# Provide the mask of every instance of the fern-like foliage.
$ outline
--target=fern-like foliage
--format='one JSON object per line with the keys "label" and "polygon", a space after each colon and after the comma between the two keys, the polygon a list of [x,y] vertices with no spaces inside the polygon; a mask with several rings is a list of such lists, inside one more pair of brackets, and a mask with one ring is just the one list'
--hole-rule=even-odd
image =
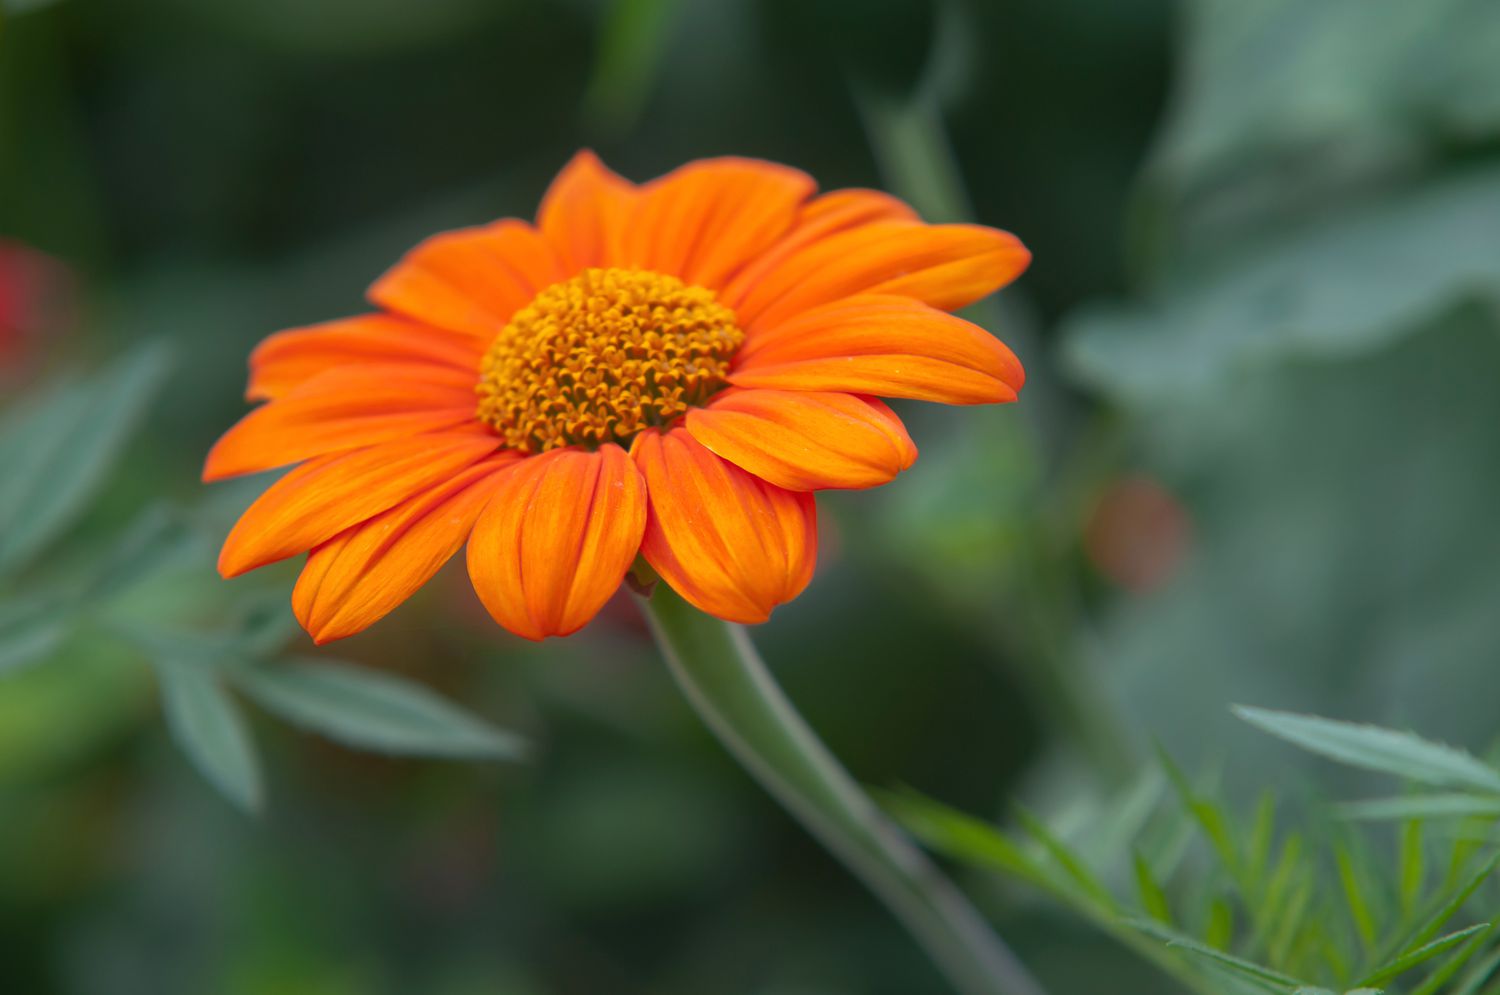
{"label": "fern-like foliage", "polygon": [[[1338,804],[1333,819],[1303,820],[1302,828],[1290,828],[1269,792],[1250,813],[1231,810],[1212,786],[1194,782],[1167,756],[1120,795],[1083,804],[1050,821],[1018,809],[1009,828],[999,827],[908,790],[881,796],[890,814],[928,847],[956,861],[1027,884],[1089,920],[1177,980],[1186,990],[1204,995],[1500,995],[1500,910],[1486,886],[1500,858],[1488,829],[1500,812],[1500,771],[1468,753],[1406,732],[1243,707],[1236,714],[1262,730],[1336,761],[1395,776],[1416,789],[1408,795]],[[1369,820],[1386,820],[1398,826],[1393,854],[1370,838]]]}

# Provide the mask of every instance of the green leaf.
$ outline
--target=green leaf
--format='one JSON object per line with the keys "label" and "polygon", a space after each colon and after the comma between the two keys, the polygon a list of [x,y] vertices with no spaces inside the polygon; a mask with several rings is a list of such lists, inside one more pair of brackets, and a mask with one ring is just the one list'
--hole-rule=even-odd
{"label": "green leaf", "polygon": [[1289,833],[1283,844],[1280,855],[1265,887],[1260,891],[1254,909],[1263,929],[1272,922],[1282,922],[1285,910],[1285,905],[1295,886],[1308,879],[1303,859],[1303,840],[1300,833]]}
{"label": "green leaf", "polygon": [[1207,920],[1203,933],[1205,942],[1218,950],[1229,946],[1233,939],[1234,931],[1234,912],[1228,901],[1222,897],[1215,897],[1209,906]]}
{"label": "green leaf", "polygon": [[1398,895],[1403,916],[1410,914],[1421,892],[1425,876],[1425,859],[1423,844],[1422,824],[1418,821],[1407,821],[1401,826],[1398,868]]}
{"label": "green leaf", "polygon": [[1137,852],[1133,858],[1137,886],[1143,909],[1155,920],[1170,926],[1173,920],[1169,901],[1164,890],[1155,877],[1147,861]]}
{"label": "green leaf", "polygon": [[1485,984],[1500,966],[1500,950],[1494,950],[1474,964],[1454,988],[1446,995],[1475,995],[1479,990],[1481,986]]}
{"label": "green leaf", "polygon": [[1061,840],[1056,837],[1038,818],[1023,807],[1018,805],[1015,810],[1017,820],[1025,831],[1032,837],[1063,870],[1068,878],[1085,896],[1097,904],[1105,914],[1116,914],[1117,902],[1104,885]]}
{"label": "green leaf", "polygon": [[1411,995],[1436,995],[1451,978],[1476,954],[1482,949],[1488,937],[1489,929],[1486,923],[1486,929],[1477,932],[1450,957],[1429,974],[1418,987],[1412,990]]}
{"label": "green leaf", "polygon": [[129,588],[151,574],[163,565],[183,556],[190,547],[192,538],[179,511],[165,503],[160,503],[149,508],[138,516],[115,541],[94,566],[83,597],[108,599]]}
{"label": "green leaf", "polygon": [[1422,739],[1414,734],[1373,726],[1244,706],[1235,706],[1233,710],[1241,718],[1264,731],[1310,751],[1340,762],[1427,784],[1467,788],[1500,794],[1500,773],[1463,750]]}
{"label": "green leaf", "polygon": [[1364,895],[1353,859],[1347,846],[1341,845],[1336,848],[1336,860],[1340,879],[1350,914],[1364,950],[1373,951],[1377,941],[1377,931],[1370,907]]}
{"label": "green leaf", "polygon": [[1065,900],[1072,900],[1073,891],[1042,867],[1020,846],[996,827],[980,819],[909,790],[898,792],[877,790],[871,792],[889,816],[914,837],[932,850],[978,868],[1008,874]]}
{"label": "green leaf", "polygon": [[678,0],[620,0],[609,6],[602,27],[593,74],[583,98],[583,115],[594,129],[613,135],[627,133],[643,108],[651,84],[658,73],[661,57],[680,5]]}
{"label": "green leaf", "polygon": [[1158,756],[1183,804],[1197,821],[1227,870],[1238,880],[1241,870],[1241,862],[1230,827],[1230,821],[1220,807],[1194,790],[1185,774],[1165,752],[1158,749]]}
{"label": "green leaf", "polygon": [[42,662],[57,650],[68,634],[69,615],[59,604],[51,600],[15,599],[0,605],[0,676]]}
{"label": "green leaf", "polygon": [[1356,801],[1341,804],[1334,809],[1341,818],[1376,821],[1419,819],[1455,819],[1473,817],[1500,818],[1500,796],[1486,796],[1464,793],[1441,793],[1437,794],[1422,794]]}
{"label": "green leaf", "polygon": [[1500,860],[1500,852],[1491,855],[1468,880],[1426,919],[1397,950],[1397,957],[1425,943],[1438,933],[1445,923],[1455,915],[1481,885],[1491,876]]}
{"label": "green leaf", "polygon": [[1308,987],[1307,983],[1270,968],[1247,961],[1204,944],[1150,921],[1140,920],[1129,920],[1125,924],[1165,942],[1172,947],[1177,947],[1226,967],[1239,976],[1292,990]]}
{"label": "green leaf", "polygon": [[1080,379],[1129,403],[1150,404],[1168,396],[1208,396],[1237,372],[1307,355],[1344,357],[1384,346],[1448,312],[1458,302],[1493,294],[1500,281],[1500,171],[1492,168],[1463,175],[1404,194],[1379,198],[1372,206],[1287,234],[1210,269],[1185,271],[1153,305],[1090,311],[1073,319],[1065,332],[1066,361]]}
{"label": "green leaf", "polygon": [[267,709],[287,721],[347,745],[387,753],[483,759],[517,759],[526,752],[523,739],[499,729],[452,704],[422,686],[385,673],[341,663],[308,661],[299,663],[238,668],[231,673],[236,684]]}
{"label": "green leaf", "polygon": [[215,672],[202,665],[157,660],[156,669],[161,686],[163,708],[169,729],[176,743],[202,775],[229,800],[248,813],[258,811],[262,803],[261,775],[254,748],[237,707],[218,682]]}
{"label": "green leaf", "polygon": [[1287,963],[1293,945],[1299,938],[1314,890],[1312,879],[1305,877],[1293,887],[1285,904],[1279,909],[1275,932],[1271,934],[1266,953],[1267,959],[1274,963]]}
{"label": "green leaf", "polygon": [[155,345],[143,347],[89,380],[60,386],[0,429],[0,458],[6,470],[0,477],[0,574],[15,570],[59,535],[87,506],[133,434],[167,368],[165,349]]}
{"label": "green leaf", "polygon": [[1431,959],[1476,935],[1488,931],[1491,927],[1489,923],[1480,923],[1446,935],[1408,952],[1373,971],[1359,981],[1360,985],[1371,986],[1398,976]]}
{"label": "green leaf", "polygon": [[1256,813],[1247,849],[1247,879],[1253,881],[1262,881],[1268,867],[1275,835],[1275,799],[1271,792],[1265,791],[1261,795],[1257,805]]}
{"label": "green leaf", "polygon": [[[1295,0],[1197,0],[1184,20],[1186,58],[1192,84],[1179,89],[1159,137],[1155,166],[1178,182],[1192,186],[1224,184],[1226,178],[1275,176],[1277,190],[1308,182],[1303,173],[1351,168],[1355,164],[1401,162],[1412,156],[1435,155],[1444,134],[1493,135],[1500,111],[1500,35],[1489,0],[1334,0],[1311,4]],[[1412,66],[1433,67],[1416,74]]]}

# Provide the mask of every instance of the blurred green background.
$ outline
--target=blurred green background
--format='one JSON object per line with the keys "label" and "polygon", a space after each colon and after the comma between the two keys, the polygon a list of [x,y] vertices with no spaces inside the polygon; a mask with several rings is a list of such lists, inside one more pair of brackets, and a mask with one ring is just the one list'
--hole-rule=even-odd
{"label": "blurred green background", "polygon": [[[453,568],[374,630],[324,653],[416,678],[538,745],[527,764],[391,760],[343,750],[248,708],[268,787],[264,815],[249,819],[220,798],[171,747],[142,655],[101,619],[220,629],[258,612],[286,616],[290,567],[223,584],[212,571],[214,544],[261,483],[200,487],[196,476],[211,441],[239,416],[247,352],[268,332],[360,311],[364,286],[429,232],[532,211],[552,174],[582,145],[638,181],[700,156],[735,153],[794,163],[828,187],[884,186],[938,220],[966,217],[1015,231],[1036,255],[1031,272],[973,315],[1017,348],[1031,379],[1019,405],[989,411],[904,406],[923,459],[881,491],[826,497],[818,578],[754,636],[795,702],[859,779],[877,786],[907,785],[985,816],[1019,795],[1043,807],[1129,775],[1154,739],[1190,763],[1222,760],[1227,784],[1301,791],[1291,752],[1232,724],[1232,701],[1407,724],[1480,750],[1495,737],[1500,587],[1500,7],[1488,0],[951,0],[421,0],[11,0],[0,26],[0,385],[8,407],[150,341],[166,343],[171,370],[87,507],[0,594],[87,587],[152,508],[172,508],[170,554],[121,595],[111,589],[0,682],[0,989],[29,995],[717,993],[909,993],[941,990],[932,969],[881,908],[732,764],[681,700],[626,598],[578,637],[531,647],[494,628]],[[1020,893],[979,886],[979,900],[1054,992],[1164,993],[1168,984],[1083,926]],[[104,440],[118,425],[84,423],[78,438]],[[0,503],[25,482],[7,461]],[[298,631],[288,651],[316,653]]]}

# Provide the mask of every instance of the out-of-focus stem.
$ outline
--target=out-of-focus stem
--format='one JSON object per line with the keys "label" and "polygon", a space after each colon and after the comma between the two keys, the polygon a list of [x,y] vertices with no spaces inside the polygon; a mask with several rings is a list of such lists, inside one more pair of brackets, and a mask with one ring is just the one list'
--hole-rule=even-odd
{"label": "out-of-focus stem", "polygon": [[966,899],[897,828],[889,822],[809,728],[769,674],[743,629],[698,612],[663,584],[641,604],[675,678],[694,707],[727,749],[772,795],[886,904],[963,995],[1042,995],[1042,989]]}

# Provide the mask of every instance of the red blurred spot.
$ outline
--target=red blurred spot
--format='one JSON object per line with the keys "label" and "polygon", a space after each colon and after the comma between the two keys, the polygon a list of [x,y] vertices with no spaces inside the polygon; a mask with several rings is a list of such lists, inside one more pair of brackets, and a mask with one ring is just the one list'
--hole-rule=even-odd
{"label": "red blurred spot", "polygon": [[1156,481],[1146,476],[1131,476],[1119,480],[1110,485],[1099,498],[1084,528],[1084,547],[1089,560],[1100,573],[1115,584],[1135,593],[1144,593],[1156,589],[1169,579],[1184,557],[1190,542],[1191,523],[1187,512],[1177,498]]}
{"label": "red blurred spot", "polygon": [[41,357],[43,340],[59,332],[71,323],[73,279],[68,267],[52,257],[17,242],[0,239],[0,377],[12,378],[33,365]]}

